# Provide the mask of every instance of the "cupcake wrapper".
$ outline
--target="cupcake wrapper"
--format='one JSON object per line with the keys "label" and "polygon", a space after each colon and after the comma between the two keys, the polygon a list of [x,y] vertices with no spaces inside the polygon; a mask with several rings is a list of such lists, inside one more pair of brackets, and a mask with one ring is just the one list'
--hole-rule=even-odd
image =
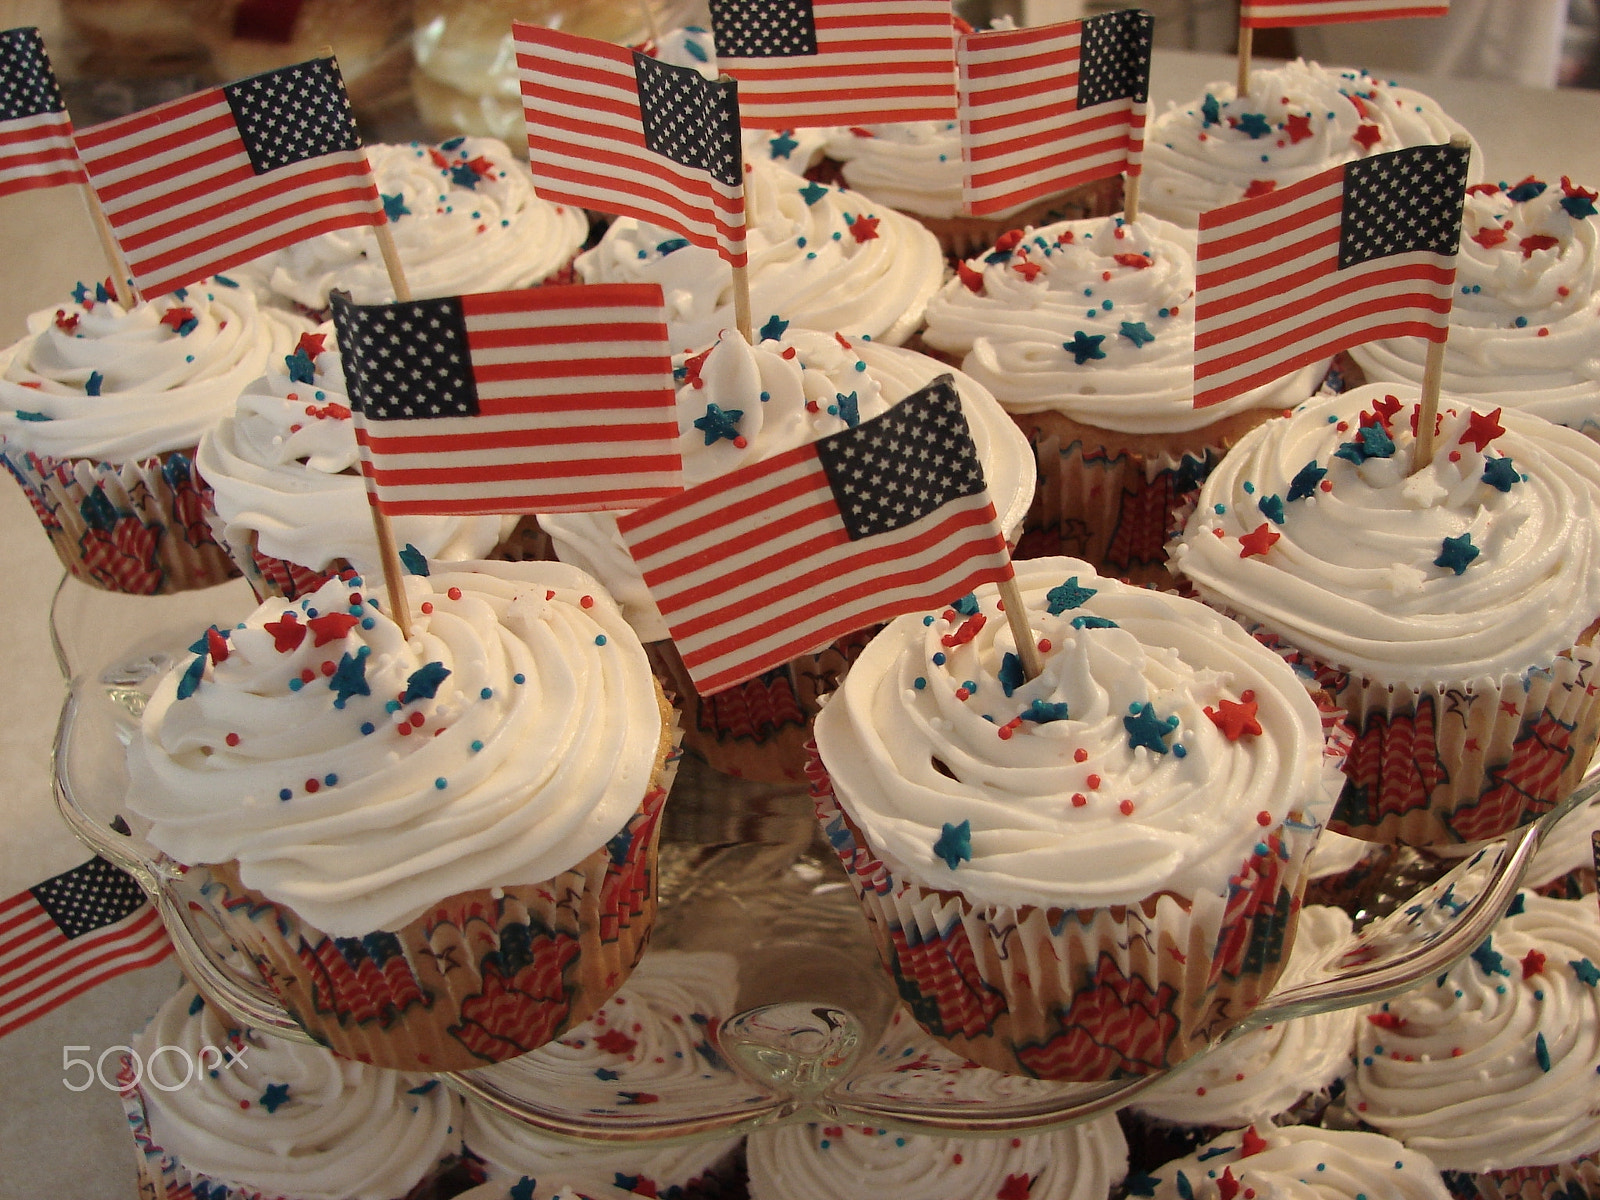
{"label": "cupcake wrapper", "polygon": [[118,465],[83,459],[55,459],[23,451],[8,443],[0,443],[0,458],[26,492],[65,570],[77,579],[109,591],[145,596],[213,586],[239,574],[225,550],[214,539],[205,515],[204,491],[192,469],[192,451],[175,450],[141,462]]}
{"label": "cupcake wrapper", "polygon": [[677,764],[674,755],[626,826],[604,845],[562,874],[541,883],[473,890],[450,897],[400,929],[347,938],[332,938],[240,882],[236,862],[191,868],[201,874],[200,905],[250,958],[293,1017],[316,1039],[341,1056],[392,1069],[433,1072],[465,1069],[520,1056],[588,1019],[622,985],[646,949],[656,910],[655,864],[661,811]]}
{"label": "cupcake wrapper", "polygon": [[1572,900],[1595,894],[1597,890],[1597,871],[1591,867],[1579,867],[1533,889],[1538,893],[1551,898]]}
{"label": "cupcake wrapper", "polygon": [[[150,1130],[144,1094],[134,1081],[130,1055],[122,1054],[119,1061],[118,1092],[134,1143],[139,1200],[262,1200],[263,1193],[246,1186],[232,1184],[190,1169],[153,1140]],[[461,1156],[452,1148],[399,1200],[422,1200],[434,1194],[434,1187],[440,1176],[453,1167]],[[277,1200],[295,1200],[291,1196]]]}
{"label": "cupcake wrapper", "polygon": [[1474,1173],[1443,1170],[1442,1174],[1450,1194],[1458,1200],[1578,1200],[1600,1196],[1600,1151],[1563,1164]]}
{"label": "cupcake wrapper", "polygon": [[228,538],[225,523],[214,506],[212,493],[206,495],[205,515],[214,540],[224,547],[258,599],[276,598],[293,601],[313,593],[329,580],[336,577],[351,565],[344,558],[335,558],[319,571],[289,560],[260,552],[256,531],[248,531],[244,539]]}
{"label": "cupcake wrapper", "polygon": [[993,248],[1000,235],[1012,229],[1043,226],[1063,221],[1109,216],[1123,210],[1123,178],[1119,174],[1082,185],[1037,201],[1023,209],[1001,216],[976,216],[930,217],[907,213],[935,235],[946,256],[954,262],[979,255]]}
{"label": "cupcake wrapper", "polygon": [[1492,838],[1545,815],[1581,781],[1600,735],[1600,652],[1582,644],[1563,652],[1550,667],[1503,679],[1495,687],[1395,689],[1362,678],[1336,681],[1335,695],[1357,732],[1346,766],[1347,782],[1329,828],[1368,840],[1421,846],[1472,843]]}
{"label": "cupcake wrapper", "polygon": [[813,745],[808,770],[818,821],[853,883],[883,962],[911,1013],[930,1034],[974,1063],[1005,1072],[1057,1080],[1094,1081],[1156,1073],[1189,1058],[1260,1003],[1278,980],[1298,916],[1304,864],[1320,827],[1313,814],[1297,813],[1276,831],[1263,831],[1262,846],[1229,880],[1225,890],[1188,899],[1161,893],[1134,905],[1070,911],[973,905],[961,896],[895,878],[840,807]]}

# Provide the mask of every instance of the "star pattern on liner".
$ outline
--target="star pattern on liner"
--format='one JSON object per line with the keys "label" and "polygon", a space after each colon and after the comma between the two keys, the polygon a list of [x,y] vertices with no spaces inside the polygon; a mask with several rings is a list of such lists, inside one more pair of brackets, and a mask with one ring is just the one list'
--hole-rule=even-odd
{"label": "star pattern on liner", "polygon": [[1470,530],[1457,536],[1444,538],[1440,554],[1434,561],[1434,565],[1450,569],[1458,576],[1464,573],[1468,565],[1480,555],[1480,549],[1472,544]]}
{"label": "star pattern on liner", "polygon": [[1240,537],[1240,557],[1264,556],[1282,535],[1272,529],[1269,523],[1264,521],[1260,526]]}
{"label": "star pattern on liner", "polygon": [[705,415],[693,421],[693,426],[704,434],[704,445],[709,446],[722,439],[726,439],[737,443],[742,439],[737,425],[743,414],[743,410],[731,409],[725,410],[715,403],[708,403]]}
{"label": "star pattern on liner", "polygon": [[951,871],[955,870],[961,861],[970,861],[972,856],[970,820],[964,820],[958,825],[943,823],[940,836],[933,846],[933,853],[944,862]]}
{"label": "star pattern on liner", "polygon": [[1239,702],[1223,698],[1219,699],[1218,707],[1214,709],[1208,706],[1204,710],[1205,715],[1219,728],[1230,741],[1237,741],[1243,736],[1255,736],[1263,733],[1257,717],[1258,706],[1252,689],[1242,692]]}
{"label": "star pattern on liner", "polygon": [[1073,340],[1062,344],[1064,349],[1073,355],[1074,361],[1078,366],[1092,360],[1104,359],[1106,355],[1101,346],[1107,335],[1092,335],[1080,330],[1075,332]]}

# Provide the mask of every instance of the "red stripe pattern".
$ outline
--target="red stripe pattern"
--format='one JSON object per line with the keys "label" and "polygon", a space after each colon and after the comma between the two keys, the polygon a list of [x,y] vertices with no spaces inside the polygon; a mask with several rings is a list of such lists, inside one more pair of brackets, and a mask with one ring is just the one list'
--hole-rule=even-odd
{"label": "red stripe pattern", "polygon": [[86,178],[72,140],[72,127],[38,29],[26,27],[0,31],[0,197],[38,188],[84,183]]}
{"label": "red stripe pattern", "polygon": [[1428,2],[1396,3],[1392,0],[1241,0],[1240,27],[1257,28],[1300,26],[1345,22],[1445,16],[1449,10],[1448,0]]}
{"label": "red stripe pattern", "polygon": [[1024,29],[983,32],[962,36],[958,52],[965,202],[974,215],[994,214],[1084,183],[1125,172],[1135,176],[1141,169],[1153,22],[1148,12],[1125,10],[1082,20]]}
{"label": "red stripe pattern", "polygon": [[270,251],[335,229],[384,223],[383,210],[334,60],[321,58],[192,95],[78,133],[78,150],[139,289],[146,297],[160,295]]}
{"label": "red stripe pattern", "polygon": [[[739,139],[739,111],[735,87],[704,80],[693,70],[660,64],[619,46],[521,22],[512,23],[533,177],[542,199],[635,218],[675,230],[695,245],[716,250],[733,266],[746,265],[745,207]],[[732,131],[719,146],[715,170],[692,154],[675,158],[662,151],[660,137],[647,135],[646,108],[652,129]],[[641,95],[641,70],[663,79],[684,72],[678,94]]]}
{"label": "red stripe pattern", "polygon": [[711,14],[718,66],[739,81],[744,123],[753,128],[786,129],[819,126],[955,119],[956,103],[952,15],[949,0],[711,0]]}
{"label": "red stripe pattern", "polygon": [[1219,403],[1360,342],[1411,335],[1437,342],[1447,337],[1469,151],[1451,146],[1420,146],[1337,166],[1282,189],[1202,214],[1197,253],[1195,407]]}
{"label": "red stripe pattern", "polygon": [[682,491],[682,471],[676,401],[661,290],[657,284],[555,286],[379,305],[356,305],[335,296],[334,313],[366,473],[373,482],[377,506],[389,514],[450,514],[583,511],[639,507]]}
{"label": "red stripe pattern", "polygon": [[945,374],[876,419],[707,482],[665,502],[618,518],[622,534],[671,631],[685,666],[702,696],[719,692],[860,627],[945,602],[981,583],[1011,578],[1010,562],[951,376]]}
{"label": "red stripe pattern", "polygon": [[97,858],[0,902],[0,1037],[19,1029],[79,995],[123,973],[160,962],[173,950],[159,917],[131,878],[104,860]]}

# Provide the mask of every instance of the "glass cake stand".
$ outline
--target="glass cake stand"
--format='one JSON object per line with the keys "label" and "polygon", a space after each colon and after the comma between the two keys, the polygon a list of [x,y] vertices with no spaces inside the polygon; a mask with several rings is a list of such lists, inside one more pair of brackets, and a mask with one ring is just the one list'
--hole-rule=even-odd
{"label": "glass cake stand", "polygon": [[[738,1003],[722,1022],[706,1070],[660,1083],[654,1104],[608,1106],[569,1086],[542,1086],[533,1068],[506,1071],[506,1064],[443,1076],[451,1087],[558,1137],[620,1142],[728,1136],[773,1123],[798,1120],[864,1124],[918,1132],[1012,1133],[1065,1125],[1124,1106],[1158,1077],[1091,1084],[1053,1083],[973,1068],[952,1057],[919,1064],[912,1077],[881,1040],[898,1003],[893,984],[880,966],[849,881],[817,827],[804,786],[755,784],[718,775],[686,758],[665,812],[658,876],[660,907],[652,947],[730,952],[738,959]],[[186,876],[145,841],[138,819],[121,808],[127,781],[123,753],[158,673],[123,671],[115,665],[179,654],[204,621],[159,647],[142,636],[137,656],[112,650],[112,669],[79,668],[63,705],[54,748],[55,791],[61,814],[84,843],[133,875],[158,905],[185,975],[234,1019],[277,1036],[310,1041],[196,905]],[[1576,794],[1543,820],[1449,858],[1402,851],[1356,919],[1356,931],[1343,943],[1325,948],[1318,969],[1278,992],[1217,1041],[1277,1021],[1380,999],[1440,973],[1479,945],[1511,902],[1524,868],[1557,820],[1600,793],[1600,774],[1592,770]],[[232,621],[247,612],[248,599],[231,596],[208,619]]]}

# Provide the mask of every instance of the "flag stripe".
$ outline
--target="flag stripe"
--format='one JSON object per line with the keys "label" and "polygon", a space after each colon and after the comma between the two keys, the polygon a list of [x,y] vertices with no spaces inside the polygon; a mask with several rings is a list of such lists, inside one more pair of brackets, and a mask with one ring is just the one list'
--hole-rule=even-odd
{"label": "flag stripe", "polygon": [[1438,17],[1448,14],[1448,1],[1432,3],[1396,3],[1392,0],[1242,0],[1240,21],[1241,27],[1258,28],[1311,25],[1328,23],[1408,18]]}
{"label": "flag stripe", "polygon": [[9,1034],[106,981],[133,970],[155,965],[172,953],[172,944],[153,906],[147,904],[135,913],[90,942],[85,937],[64,942],[64,951],[50,960],[51,974],[23,993],[8,982],[0,988],[0,1038]]}
{"label": "flag stripe", "polygon": [[65,112],[47,112],[0,122],[0,196],[39,188],[81,183],[86,180],[72,138],[72,128]]}

